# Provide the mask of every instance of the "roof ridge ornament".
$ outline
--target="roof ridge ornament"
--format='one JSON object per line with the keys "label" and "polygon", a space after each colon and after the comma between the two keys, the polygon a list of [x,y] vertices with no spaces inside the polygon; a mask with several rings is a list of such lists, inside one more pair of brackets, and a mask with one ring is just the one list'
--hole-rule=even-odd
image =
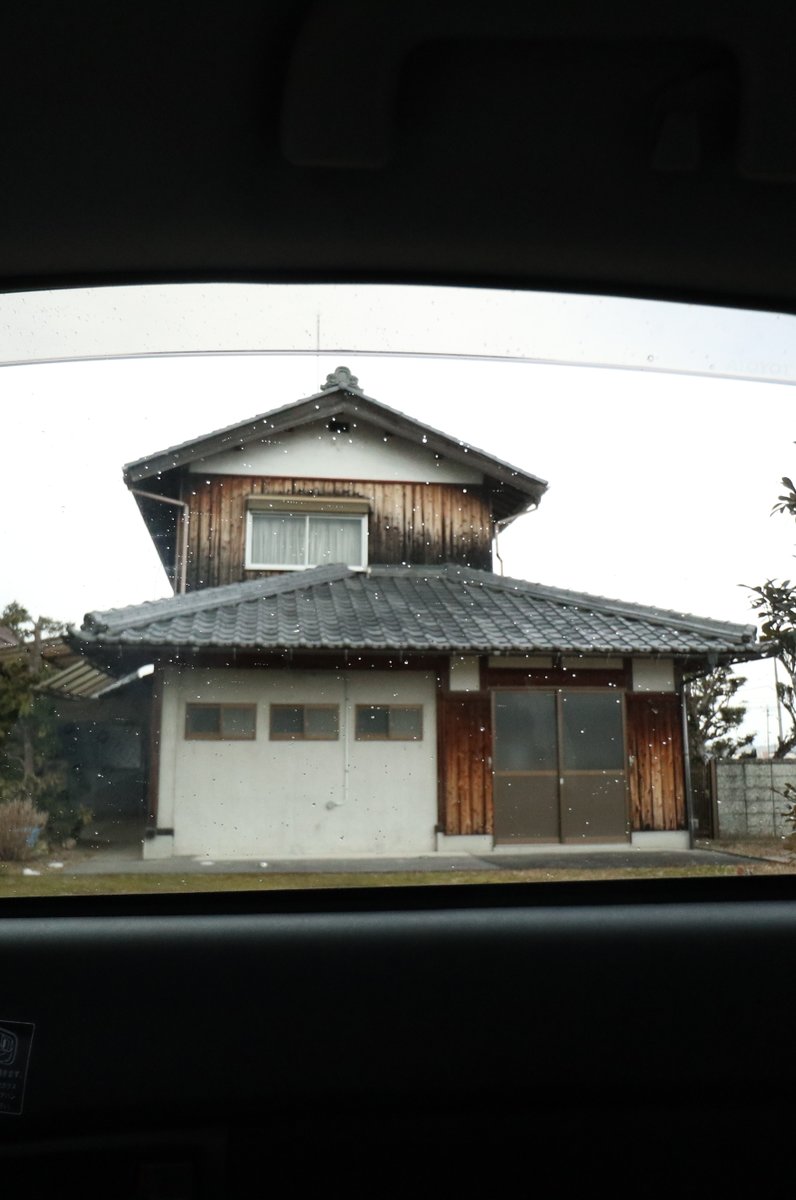
{"label": "roof ridge ornament", "polygon": [[336,388],[353,391],[361,393],[362,389],[360,388],[358,378],[345,366],[341,364],[335,371],[328,374],[325,384],[323,384],[321,390],[326,391],[332,390]]}

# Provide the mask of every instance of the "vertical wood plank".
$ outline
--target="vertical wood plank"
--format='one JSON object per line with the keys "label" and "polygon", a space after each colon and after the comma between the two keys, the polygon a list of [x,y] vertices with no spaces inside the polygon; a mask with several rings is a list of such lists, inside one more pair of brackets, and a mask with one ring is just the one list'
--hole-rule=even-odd
{"label": "vertical wood plank", "polygon": [[680,698],[673,693],[631,694],[627,696],[628,750],[635,760],[629,774],[633,830],[659,831],[684,829],[686,825],[685,799],[680,722]]}
{"label": "vertical wood plank", "polygon": [[428,565],[449,562],[467,564],[479,569],[491,569],[491,525],[488,499],[479,488],[464,490],[460,485],[275,477],[201,475],[185,473],[185,497],[190,506],[188,584],[190,590],[236,582],[248,577],[245,568],[246,497],[269,492],[278,495],[353,496],[364,498],[372,506],[369,527],[369,562]]}
{"label": "vertical wood plank", "polygon": [[493,820],[492,810],[490,710],[489,697],[482,694],[461,696],[448,694],[439,696],[438,711],[441,731],[440,758],[443,832],[447,834],[483,834],[492,832]]}

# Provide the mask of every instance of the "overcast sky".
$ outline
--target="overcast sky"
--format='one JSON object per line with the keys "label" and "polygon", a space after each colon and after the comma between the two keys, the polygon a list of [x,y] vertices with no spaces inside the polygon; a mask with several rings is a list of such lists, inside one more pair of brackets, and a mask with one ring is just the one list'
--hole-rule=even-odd
{"label": "overcast sky", "polygon": [[[605,361],[631,361],[635,369],[561,365],[562,360],[597,362],[593,326],[582,297],[566,328],[553,321],[544,347],[535,324],[525,361],[414,357],[342,352],[337,347],[355,344],[349,329],[334,328],[344,308],[337,293],[329,315],[316,302],[290,332],[269,323],[266,349],[305,347],[308,338],[322,354],[250,353],[51,362],[1,367],[2,436],[0,608],[15,598],[33,611],[79,624],[85,612],[167,595],[168,586],[134,501],[120,479],[123,463],[314,393],[339,363],[349,366],[368,395],[550,481],[539,510],[518,521],[500,537],[506,575],[742,623],[754,622],[744,585],[793,575],[796,526],[786,518],[769,516],[782,476],[796,471],[793,384],[721,377],[722,364],[762,377],[789,378],[792,331],[777,318],[755,316],[746,344],[738,314],[725,315],[704,375],[641,369],[650,356],[655,367],[696,358],[684,342],[688,325],[679,306],[644,306],[636,329],[627,318],[621,335],[632,351],[614,342]],[[35,305],[26,297],[22,318],[0,328],[0,361],[89,352],[85,322],[74,318],[72,343],[66,344],[63,319],[35,319]],[[523,347],[520,325],[506,335],[506,311],[491,304],[477,320],[441,331],[447,349],[486,353],[509,342],[513,354]],[[406,334],[399,308],[368,306],[369,333],[356,344],[382,349],[427,344],[417,326]],[[168,322],[139,316],[138,345],[159,351],[208,330],[207,304],[189,320],[182,312],[179,338],[167,331]],[[776,725],[772,667],[767,664],[751,669],[750,726],[764,738]],[[246,324],[245,345],[253,349],[254,327],[239,315],[223,336],[214,320],[212,347],[241,350],[240,329]]]}

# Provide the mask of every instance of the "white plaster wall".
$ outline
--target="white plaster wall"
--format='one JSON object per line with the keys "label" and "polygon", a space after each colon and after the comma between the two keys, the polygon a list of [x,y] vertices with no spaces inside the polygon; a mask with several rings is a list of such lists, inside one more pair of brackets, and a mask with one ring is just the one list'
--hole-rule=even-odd
{"label": "white plaster wall", "polygon": [[319,423],[244,446],[241,451],[226,451],[191,464],[189,470],[194,473],[288,476],[299,478],[324,478],[477,484],[483,482],[483,473],[466,465],[436,458],[433,451],[396,436],[387,438],[376,427],[359,424],[346,434],[334,434],[326,429],[325,423]]}
{"label": "white plaster wall", "polygon": [[632,691],[637,692],[675,692],[674,665],[672,659],[634,658],[632,662]]}
{"label": "white plaster wall", "polygon": [[480,661],[477,656],[463,655],[451,655],[449,664],[450,674],[450,690],[459,692],[480,691]]}
{"label": "white plaster wall", "polygon": [[[432,675],[413,672],[399,678],[387,672],[304,672],[281,670],[228,671],[184,669],[168,671],[164,683],[158,826],[175,828],[174,854],[222,858],[324,857],[374,853],[412,854],[433,851],[436,816],[436,752],[435,681]],[[195,700],[257,704],[257,737],[251,741],[205,741],[184,739],[185,703]],[[424,735],[422,742],[355,742],[353,720],[355,703],[423,703]],[[336,741],[269,741],[269,703],[336,703],[340,704],[340,739]]]}
{"label": "white plaster wall", "polygon": [[179,679],[179,670],[169,669],[163,672],[161,681],[162,695],[159,766],[157,827],[161,829],[174,827],[174,802],[176,790],[176,771],[177,759],[174,748],[182,734],[182,730],[179,725],[180,715],[184,724],[184,704],[181,711],[177,703],[177,686]]}
{"label": "white plaster wall", "polygon": [[[347,682],[351,718],[348,731],[349,765],[347,819],[341,822],[340,837],[346,840],[356,837],[364,849],[388,854],[429,852],[435,850],[435,828],[437,816],[436,695],[435,677],[431,674],[412,672],[400,675],[383,672],[351,672]],[[353,713],[355,704],[391,704],[423,704],[423,741],[386,741],[358,742],[354,740]]]}

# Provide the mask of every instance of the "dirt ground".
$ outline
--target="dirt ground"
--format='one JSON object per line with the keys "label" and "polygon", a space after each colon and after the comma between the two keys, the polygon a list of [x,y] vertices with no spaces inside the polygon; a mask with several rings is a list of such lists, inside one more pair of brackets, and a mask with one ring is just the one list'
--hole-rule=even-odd
{"label": "dirt ground", "polygon": [[[794,835],[784,838],[748,838],[698,839],[695,843],[695,848],[715,851],[720,853],[736,855],[744,859],[750,859],[762,864],[769,864],[761,873],[796,873],[796,839]],[[753,866],[751,872],[756,873]]]}

